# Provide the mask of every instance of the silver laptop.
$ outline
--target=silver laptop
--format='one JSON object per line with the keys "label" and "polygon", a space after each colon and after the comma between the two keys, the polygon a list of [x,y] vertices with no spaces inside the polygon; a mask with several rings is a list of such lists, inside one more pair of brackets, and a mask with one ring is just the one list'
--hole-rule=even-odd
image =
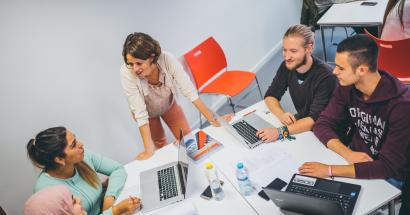
{"label": "silver laptop", "polygon": [[185,199],[186,193],[188,170],[188,158],[186,152],[186,148],[182,145],[184,141],[182,130],[180,130],[180,144],[178,144],[178,161],[174,162],[142,172],[140,174],[141,189],[142,212],[146,212],[163,207],[168,205]]}
{"label": "silver laptop", "polygon": [[215,114],[218,118],[222,126],[233,136],[240,142],[246,146],[247,148],[252,149],[260,145],[262,141],[259,137],[255,136],[258,129],[273,127],[274,126],[270,124],[256,114],[254,112],[243,117],[231,124],[228,123],[216,114]]}

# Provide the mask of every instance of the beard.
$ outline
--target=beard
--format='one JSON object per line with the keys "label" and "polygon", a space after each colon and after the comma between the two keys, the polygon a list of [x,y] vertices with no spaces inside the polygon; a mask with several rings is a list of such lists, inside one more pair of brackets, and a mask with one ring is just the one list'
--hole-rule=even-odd
{"label": "beard", "polygon": [[307,63],[307,55],[306,53],[302,61],[294,66],[292,67],[287,67],[287,69],[293,71],[293,70],[297,70],[299,68],[303,66]]}

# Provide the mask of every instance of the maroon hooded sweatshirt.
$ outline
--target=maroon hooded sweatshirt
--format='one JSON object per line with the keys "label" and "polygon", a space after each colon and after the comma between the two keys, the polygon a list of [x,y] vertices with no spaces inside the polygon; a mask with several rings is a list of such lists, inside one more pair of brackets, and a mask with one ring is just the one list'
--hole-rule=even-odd
{"label": "maroon hooded sweatshirt", "polygon": [[340,86],[336,88],[328,105],[315,123],[313,132],[325,146],[330,139],[338,138],[346,145],[355,151],[365,152],[375,160],[371,162],[354,163],[356,178],[375,179],[386,179],[392,177],[403,181],[405,172],[409,167],[408,148],[410,141],[410,92],[406,86],[396,78],[383,71],[379,71],[381,78],[374,91],[367,101],[364,100],[361,92],[356,89],[354,85],[345,87]]}

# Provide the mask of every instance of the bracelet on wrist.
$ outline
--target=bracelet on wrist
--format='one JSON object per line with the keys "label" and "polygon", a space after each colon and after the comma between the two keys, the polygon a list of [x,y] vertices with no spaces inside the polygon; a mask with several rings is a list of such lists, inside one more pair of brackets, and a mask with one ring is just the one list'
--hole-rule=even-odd
{"label": "bracelet on wrist", "polygon": [[328,174],[330,178],[334,179],[333,171],[332,170],[332,166],[330,165],[328,165]]}
{"label": "bracelet on wrist", "polygon": [[283,140],[287,139],[288,140],[292,140],[296,139],[295,137],[290,135],[289,132],[288,127],[286,126],[280,126],[282,127],[278,127],[277,130],[278,134],[278,138],[279,140]]}
{"label": "bracelet on wrist", "polygon": [[283,128],[282,127],[278,127],[277,129],[276,127],[278,134],[278,138],[279,140],[283,140],[284,139],[283,134]]}

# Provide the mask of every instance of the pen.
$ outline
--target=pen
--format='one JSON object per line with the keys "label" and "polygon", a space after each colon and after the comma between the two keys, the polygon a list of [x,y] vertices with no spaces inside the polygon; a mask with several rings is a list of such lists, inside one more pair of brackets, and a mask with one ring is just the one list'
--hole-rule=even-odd
{"label": "pen", "polygon": [[243,115],[244,116],[246,116],[250,114],[255,112],[257,110],[255,109],[252,110]]}

